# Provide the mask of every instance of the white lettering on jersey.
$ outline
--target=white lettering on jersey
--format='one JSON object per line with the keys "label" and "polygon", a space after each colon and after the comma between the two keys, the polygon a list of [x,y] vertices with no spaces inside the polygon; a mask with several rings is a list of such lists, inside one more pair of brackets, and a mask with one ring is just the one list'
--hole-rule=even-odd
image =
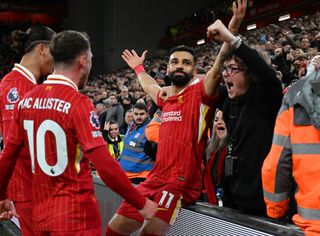
{"label": "white lettering on jersey", "polygon": [[161,121],[162,123],[167,122],[173,121],[176,122],[180,122],[182,121],[182,117],[181,110],[180,111],[176,111],[164,112],[162,114]]}
{"label": "white lettering on jersey", "polygon": [[71,107],[71,105],[70,103],[60,99],[54,98],[36,98],[33,102],[33,99],[31,98],[25,98],[21,100],[19,104],[19,109],[27,109],[32,107],[34,109],[45,110],[49,110],[51,109],[68,114]]}

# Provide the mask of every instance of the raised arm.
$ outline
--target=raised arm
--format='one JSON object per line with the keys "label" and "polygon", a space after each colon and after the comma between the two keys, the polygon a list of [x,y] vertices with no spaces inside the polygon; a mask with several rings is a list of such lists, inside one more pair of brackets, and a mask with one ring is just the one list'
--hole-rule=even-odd
{"label": "raised arm", "polygon": [[233,14],[232,18],[229,23],[228,28],[232,34],[236,35],[237,34],[238,34],[241,24],[245,16],[247,4],[247,0],[238,0],[238,1],[237,5],[235,1],[233,3]]}
{"label": "raised arm", "polygon": [[[204,80],[204,85],[205,91],[208,96],[213,96],[216,92],[219,85],[221,76],[220,69],[222,65],[224,55],[231,49],[228,43],[224,42],[220,50],[215,62],[213,66],[207,73]],[[233,1],[233,16],[228,26],[231,33],[236,34],[238,33],[239,29],[244,18],[246,10],[247,0],[238,0],[238,5]],[[208,27],[207,32],[207,36],[210,38],[214,38],[218,33],[215,27],[215,23],[214,23]]]}
{"label": "raised arm", "polygon": [[130,51],[126,49],[123,53],[122,56],[123,60],[128,64],[128,66],[134,70],[137,76],[139,82],[143,90],[150,96],[153,101],[157,104],[157,95],[160,89],[160,87],[153,78],[146,73],[143,67],[143,62],[144,62],[147,51],[144,51],[142,55],[140,56],[139,56],[134,49]]}

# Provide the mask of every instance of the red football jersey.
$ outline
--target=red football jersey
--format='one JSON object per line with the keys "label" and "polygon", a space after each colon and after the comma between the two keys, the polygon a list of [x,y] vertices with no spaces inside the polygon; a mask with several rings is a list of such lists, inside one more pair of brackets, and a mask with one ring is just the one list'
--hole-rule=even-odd
{"label": "red football jersey", "polygon": [[24,99],[20,101],[16,119],[19,126],[17,130],[10,133],[10,141],[14,143],[21,143],[21,135],[24,139],[24,143],[28,143],[30,152],[33,176],[32,182],[33,194],[33,222],[35,231],[72,231],[92,228],[100,226],[101,222],[97,201],[94,195],[90,163],[89,159],[82,155],[80,148],[86,151],[106,144],[101,134],[99,120],[94,108],[89,98],[79,93],[76,85],[69,79],[61,75],[50,75],[46,81],[25,95]]}
{"label": "red football jersey", "polygon": [[156,181],[162,183],[173,183],[183,187],[195,189],[201,189],[202,185],[202,171],[201,167],[207,138],[207,127],[213,116],[212,108],[217,104],[217,97],[209,97],[205,94],[203,80],[196,79],[191,85],[186,88],[179,94],[168,98],[165,102],[158,95],[158,105],[161,110],[162,108],[161,123],[159,137],[158,149],[155,166],[149,175],[147,181]]}
{"label": "red football jersey", "polygon": [[[15,64],[11,72],[6,75],[2,80],[0,84],[0,104],[1,118],[2,132],[4,143],[5,145],[8,135],[9,125],[14,116],[14,113],[17,109],[18,103],[26,93],[36,86],[37,82],[33,74],[26,68],[19,64]],[[29,154],[27,149],[25,147],[20,153],[15,168],[15,170],[11,178],[8,189],[8,196],[11,200],[16,201],[31,201],[32,197],[31,178],[31,167]]]}

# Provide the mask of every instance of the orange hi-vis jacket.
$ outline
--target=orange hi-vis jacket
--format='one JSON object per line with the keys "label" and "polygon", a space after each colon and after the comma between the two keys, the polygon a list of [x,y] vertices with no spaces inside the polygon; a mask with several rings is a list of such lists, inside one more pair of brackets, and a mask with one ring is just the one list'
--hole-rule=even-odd
{"label": "orange hi-vis jacket", "polygon": [[151,121],[147,126],[145,130],[147,140],[152,141],[158,143],[159,141],[159,131],[161,123],[161,115],[162,113],[160,109],[158,109],[154,115],[153,119]]}
{"label": "orange hi-vis jacket", "polygon": [[268,216],[274,218],[280,218],[285,215],[289,204],[289,192],[293,179],[296,182],[297,188],[295,195],[295,199],[297,203],[297,214],[293,216],[293,222],[303,230],[306,235],[320,235],[320,70],[299,81],[289,88],[288,93],[284,96],[282,106],[278,114],[275,126],[272,147],[262,167],[262,178],[264,194],[264,199],[266,203]]}

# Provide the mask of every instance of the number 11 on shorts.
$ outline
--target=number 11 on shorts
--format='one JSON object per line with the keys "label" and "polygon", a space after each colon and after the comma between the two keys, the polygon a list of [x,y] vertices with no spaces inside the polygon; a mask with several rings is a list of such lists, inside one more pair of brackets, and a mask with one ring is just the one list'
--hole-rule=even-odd
{"label": "number 11 on shorts", "polygon": [[[165,200],[167,199],[165,206],[165,208],[169,209],[167,208],[169,208],[172,201],[174,197],[174,194],[170,193],[167,192],[169,191],[162,191],[162,196],[158,204],[158,205],[162,206]],[[167,197],[168,195],[168,199]]]}

